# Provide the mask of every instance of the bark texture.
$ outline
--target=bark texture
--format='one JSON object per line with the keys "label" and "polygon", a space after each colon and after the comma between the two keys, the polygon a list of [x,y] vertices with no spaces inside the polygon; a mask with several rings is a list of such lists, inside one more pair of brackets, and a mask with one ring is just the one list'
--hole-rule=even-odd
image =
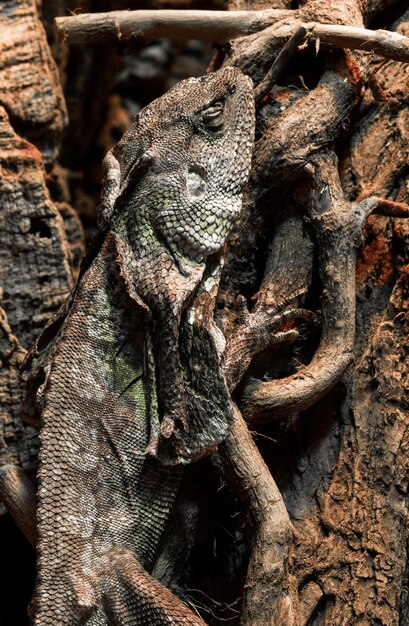
{"label": "bark texture", "polygon": [[[0,362],[0,462],[17,464],[35,475],[37,446],[35,430],[22,421],[23,386],[18,371],[26,350],[71,289],[83,251],[83,225],[89,238],[95,231],[95,210],[99,197],[102,156],[119,138],[138,109],[184,76],[203,73],[212,53],[211,68],[234,63],[253,78],[257,92],[257,135],[251,177],[242,214],[231,236],[215,317],[227,337],[226,368],[235,403],[235,422],[228,440],[213,457],[189,467],[153,573],[199,610],[209,626],[226,623],[248,626],[409,626],[408,531],[409,225],[405,215],[409,203],[408,164],[409,148],[409,64],[356,50],[343,50],[315,38],[304,44],[308,24],[326,25],[389,30],[409,37],[409,13],[402,4],[389,0],[235,2],[159,1],[148,3],[7,0],[0,6]],[[142,8],[260,10],[278,10],[265,29],[239,37],[212,52],[206,44],[181,40],[142,41],[133,37],[129,46],[57,46],[51,20],[81,6],[87,12]],[[9,524],[4,523],[1,549],[6,558],[2,571],[12,568],[13,555],[7,555],[7,543],[12,537],[14,556],[20,549]],[[28,624],[16,605],[0,610],[0,622]],[[291,311],[298,307],[310,309],[321,319],[318,325],[311,315],[297,321]],[[284,310],[285,323],[277,329],[274,318]],[[253,350],[248,327],[257,335],[257,350]],[[23,553],[22,570],[31,558]]]}
{"label": "bark texture", "polygon": [[64,300],[72,284],[69,249],[62,218],[47,189],[46,170],[53,167],[62,131],[67,119],[65,105],[56,67],[49,50],[44,30],[40,22],[34,1],[20,2],[11,0],[2,4],[0,11],[0,156],[1,177],[0,184],[1,203],[0,224],[0,280],[2,299],[2,359],[4,367],[1,379],[1,436],[0,457],[2,463],[15,463],[29,469],[35,468],[37,447],[35,431],[22,425],[21,407],[24,389],[19,378],[18,369],[25,352],[50,316]]}

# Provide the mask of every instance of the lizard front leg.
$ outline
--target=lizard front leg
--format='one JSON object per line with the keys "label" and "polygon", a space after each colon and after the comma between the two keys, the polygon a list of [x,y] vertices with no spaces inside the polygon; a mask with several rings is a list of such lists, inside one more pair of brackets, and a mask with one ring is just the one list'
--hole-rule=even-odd
{"label": "lizard front leg", "polygon": [[279,330],[284,324],[298,318],[316,323],[318,318],[312,311],[300,308],[283,309],[294,302],[301,294],[297,292],[293,296],[277,306],[270,306],[267,302],[265,294],[260,296],[252,313],[248,311],[245,297],[239,297],[238,302],[239,310],[237,327],[228,340],[222,360],[223,369],[229,390],[234,390],[255,355],[270,345],[287,341],[295,341],[300,333],[295,329]]}

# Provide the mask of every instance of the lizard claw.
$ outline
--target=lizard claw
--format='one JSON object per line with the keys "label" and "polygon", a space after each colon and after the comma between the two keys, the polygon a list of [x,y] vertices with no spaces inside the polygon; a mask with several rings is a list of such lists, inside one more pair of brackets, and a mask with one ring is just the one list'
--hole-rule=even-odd
{"label": "lizard claw", "polygon": [[300,308],[282,309],[299,297],[301,291],[295,293],[278,305],[272,306],[268,303],[265,292],[260,293],[253,311],[247,314],[245,323],[240,324],[236,327],[235,332],[229,339],[223,357],[223,367],[226,380],[229,389],[234,389],[240,380],[255,354],[271,345],[288,341],[293,343],[298,337],[300,332],[296,329],[285,327],[287,323],[297,319],[302,319],[317,324],[319,323],[319,316],[312,311]]}
{"label": "lizard claw", "polygon": [[242,294],[238,294],[235,300],[235,304],[237,312],[237,320],[240,325],[248,322],[250,314],[248,308],[246,298]]}

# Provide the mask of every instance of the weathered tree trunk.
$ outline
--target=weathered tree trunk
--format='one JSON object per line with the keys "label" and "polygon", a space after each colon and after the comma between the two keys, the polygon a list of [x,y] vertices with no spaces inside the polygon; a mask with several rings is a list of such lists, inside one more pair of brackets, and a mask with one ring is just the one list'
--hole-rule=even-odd
{"label": "weathered tree trunk", "polygon": [[[237,0],[228,5],[217,1],[210,8],[237,10],[280,9],[266,26],[219,48],[210,65],[236,64],[259,85],[272,64],[271,85],[258,87],[257,136],[251,177],[242,215],[231,236],[216,316],[227,338],[245,348],[240,331],[243,318],[256,326],[264,307],[289,308],[295,303],[320,313],[320,327],[303,322],[295,342],[273,343],[254,358],[233,394],[236,405],[235,423],[229,439],[213,457],[189,467],[154,573],[198,607],[209,626],[225,622],[250,626],[409,626],[408,569],[408,389],[409,225],[404,215],[409,203],[408,165],[409,141],[409,64],[358,51],[324,46],[316,39],[300,49],[300,22],[388,29],[409,37],[409,13],[394,0],[277,2],[270,4]],[[58,47],[51,26],[52,18],[76,7],[76,2],[42,2],[42,26],[34,0],[6,0],[0,8],[0,283],[1,293],[0,462],[20,465],[35,479],[37,444],[35,429],[24,423],[21,404],[25,392],[18,371],[26,350],[73,285],[83,249],[82,219],[87,232],[94,232],[103,153],[117,140],[138,108],[186,74],[204,72],[210,50],[196,43],[132,42],[132,55],[115,45]],[[6,575],[20,554],[21,580],[32,565],[32,556],[5,516],[1,520],[2,574]],[[10,588],[0,586],[0,623],[27,624],[19,605],[4,604]],[[124,9],[123,2],[81,2],[88,11]],[[26,578],[20,604],[28,602],[31,578]],[[274,63],[292,31],[299,35]],[[204,8],[198,2],[174,3],[177,8]],[[244,295],[251,311],[245,318],[238,296]],[[68,127],[61,80],[64,85],[70,120]],[[172,3],[159,2],[152,8],[173,8]],[[283,332],[297,327],[289,320]]]}

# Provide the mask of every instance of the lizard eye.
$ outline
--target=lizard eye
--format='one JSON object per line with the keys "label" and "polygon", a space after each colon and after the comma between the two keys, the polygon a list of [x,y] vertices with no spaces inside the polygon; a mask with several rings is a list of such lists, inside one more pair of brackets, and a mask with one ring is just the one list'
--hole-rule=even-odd
{"label": "lizard eye", "polygon": [[212,106],[202,112],[202,121],[206,128],[213,131],[222,129],[223,123],[223,111],[224,107],[222,102],[217,102]]}

